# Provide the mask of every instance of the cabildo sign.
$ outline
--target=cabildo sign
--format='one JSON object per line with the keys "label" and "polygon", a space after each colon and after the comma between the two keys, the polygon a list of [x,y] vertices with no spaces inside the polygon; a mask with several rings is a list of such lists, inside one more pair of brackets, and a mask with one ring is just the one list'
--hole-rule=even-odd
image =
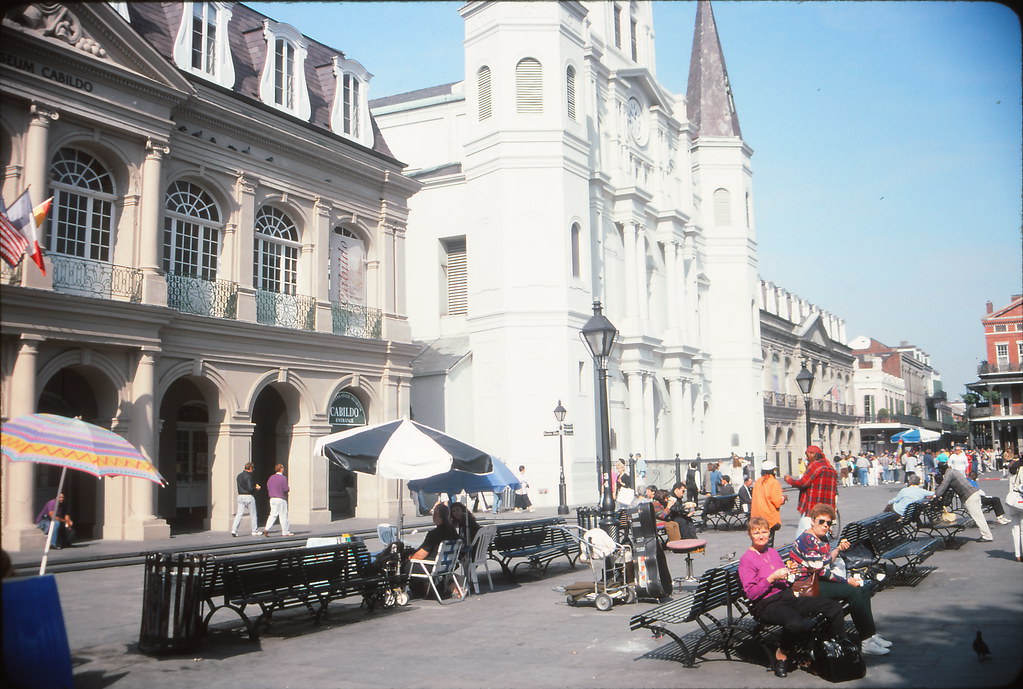
{"label": "cabildo sign", "polygon": [[359,399],[350,392],[342,391],[335,397],[330,406],[328,414],[329,423],[333,427],[350,427],[366,425],[366,418],[364,409]]}
{"label": "cabildo sign", "polygon": [[27,72],[40,75],[66,87],[78,89],[91,93],[94,89],[93,83],[76,75],[57,69],[48,65],[38,65],[32,60],[2,52],[0,52],[0,63]]}

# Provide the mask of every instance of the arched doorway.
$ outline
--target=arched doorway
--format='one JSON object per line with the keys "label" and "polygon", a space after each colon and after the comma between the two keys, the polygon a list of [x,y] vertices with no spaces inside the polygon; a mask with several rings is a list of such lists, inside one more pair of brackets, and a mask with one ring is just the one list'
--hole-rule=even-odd
{"label": "arched doorway", "polygon": [[210,441],[210,404],[216,404],[216,400],[209,401],[200,388],[201,380],[182,377],[170,385],[162,397],[159,413],[160,423],[158,466],[169,485],[158,493],[157,515],[167,520],[174,534],[209,529],[211,494],[210,482],[212,459]]}
{"label": "arched doorway", "polygon": [[[286,402],[280,391],[273,384],[263,389],[259,394],[253,407],[252,420],[254,426],[251,443],[251,460],[254,466],[255,481],[265,487],[267,478],[272,475],[276,464],[281,463],[287,468],[291,442],[291,423]],[[269,513],[269,499],[265,490],[259,490],[256,497],[257,511],[262,521]]]}
{"label": "arched doorway", "polygon": [[[113,386],[103,377],[84,367],[63,368],[46,383],[39,398],[38,412],[71,417],[80,417],[83,421],[110,428],[109,410],[106,414],[101,412],[100,399],[113,399],[114,393]],[[74,520],[74,540],[90,540],[100,536],[99,528],[103,521],[102,482],[93,476],[81,471],[67,470],[63,489],[68,507],[68,512]],[[39,508],[56,495],[62,469],[53,466],[37,465],[35,472],[33,503]],[[113,404],[102,405],[102,409],[113,410]]]}
{"label": "arched doorway", "polygon": [[[328,507],[332,520],[354,517],[358,498],[357,493],[358,482],[355,474],[329,461],[328,466]],[[351,390],[344,390],[337,393],[331,403],[328,413],[332,433],[346,430],[366,425],[367,421],[364,402]]]}

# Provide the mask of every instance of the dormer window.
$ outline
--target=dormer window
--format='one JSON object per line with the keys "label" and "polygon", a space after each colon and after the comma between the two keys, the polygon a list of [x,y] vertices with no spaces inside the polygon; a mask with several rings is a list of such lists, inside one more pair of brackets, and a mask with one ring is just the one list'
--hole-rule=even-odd
{"label": "dormer window", "polygon": [[174,50],[174,60],[179,68],[229,88],[234,86],[235,75],[228,42],[228,27],[232,14],[229,3],[221,2],[190,2],[183,5],[182,18],[175,41]]}
{"label": "dormer window", "polygon": [[341,135],[365,146],[372,146],[372,129],[370,125],[368,102],[368,94],[369,82],[372,77],[359,62],[335,56],[333,60],[333,69],[336,82],[334,101],[332,109],[331,126],[332,130]]}
{"label": "dormer window", "polygon": [[302,35],[289,25],[274,23],[267,18],[264,22],[264,35],[267,45],[267,55],[260,81],[260,97],[266,103],[306,120],[310,117],[311,109],[305,75],[306,44]]}

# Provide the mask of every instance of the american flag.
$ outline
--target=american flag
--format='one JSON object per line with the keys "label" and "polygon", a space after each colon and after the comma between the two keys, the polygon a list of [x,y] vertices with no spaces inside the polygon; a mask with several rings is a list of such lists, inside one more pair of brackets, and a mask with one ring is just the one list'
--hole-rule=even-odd
{"label": "american flag", "polygon": [[[29,241],[9,218],[7,209],[0,199],[0,254],[5,262],[12,266],[16,266],[21,260],[29,246]],[[12,209],[17,207],[22,203],[22,199],[29,203],[26,190],[12,205]]]}

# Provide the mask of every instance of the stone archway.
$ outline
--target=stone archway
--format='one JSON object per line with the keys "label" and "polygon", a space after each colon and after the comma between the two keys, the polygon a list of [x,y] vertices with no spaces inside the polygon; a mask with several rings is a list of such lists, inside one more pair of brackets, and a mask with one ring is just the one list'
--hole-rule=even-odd
{"label": "stone archway", "polygon": [[[93,369],[81,365],[61,369],[47,381],[39,397],[38,412],[77,418],[107,428],[111,426],[112,414],[116,406],[116,393],[110,381]],[[66,473],[63,490],[68,504],[68,511],[74,520],[74,537],[77,541],[99,538],[103,519],[103,484],[96,477],[81,471],[70,470]],[[33,504],[41,506],[55,495],[59,483],[61,468],[39,464],[35,469]]]}
{"label": "stone archway", "polygon": [[169,484],[158,495],[157,515],[166,519],[175,533],[208,529],[210,522],[212,452],[210,407],[216,408],[216,397],[210,399],[204,392],[204,380],[185,377],[174,381],[162,395],[159,411],[160,427],[159,436],[158,467]]}

